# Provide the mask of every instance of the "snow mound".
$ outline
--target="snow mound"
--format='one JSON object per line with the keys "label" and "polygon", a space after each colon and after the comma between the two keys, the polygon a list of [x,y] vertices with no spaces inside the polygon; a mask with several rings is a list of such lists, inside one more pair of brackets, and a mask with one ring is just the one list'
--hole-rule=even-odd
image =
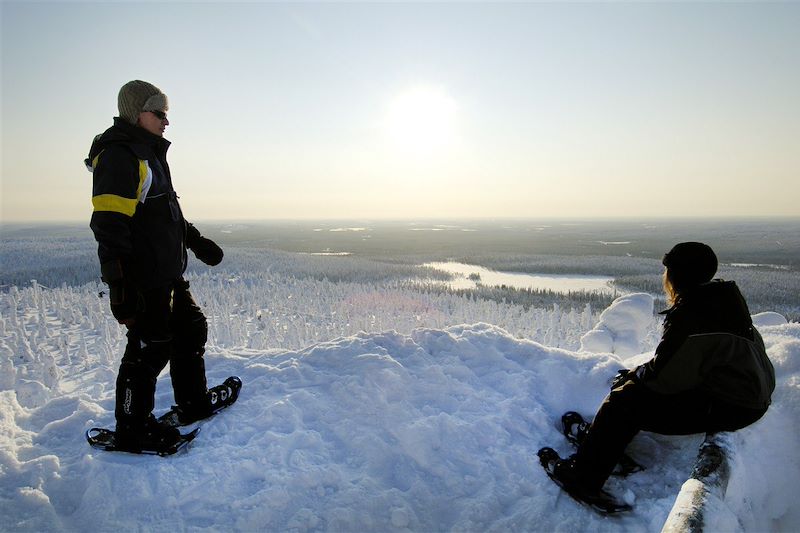
{"label": "snow mound", "polygon": [[764,312],[752,315],[753,324],[757,327],[776,326],[783,325],[788,323],[787,319],[781,314],[774,312]]}
{"label": "snow mound", "polygon": [[[245,382],[238,403],[207,423],[187,452],[168,458],[106,453],[89,448],[81,434],[90,427],[113,425],[114,373],[103,365],[62,367],[65,391],[37,406],[23,407],[15,391],[0,391],[0,517],[8,530],[40,531],[109,530],[360,531],[659,530],[691,468],[701,437],[664,437],[643,432],[628,449],[648,469],[623,480],[612,478],[606,487],[636,505],[635,511],[610,522],[566,497],[545,475],[534,452],[541,446],[552,446],[563,455],[573,451],[558,430],[560,415],[570,408],[590,415],[602,399],[619,362],[610,354],[575,353],[515,338],[499,327],[480,323],[437,329],[416,329],[408,335],[391,332],[352,335],[296,351],[225,350],[211,345],[207,358],[209,381],[212,385],[235,373]],[[781,376],[774,407],[754,428],[738,432],[739,462],[730,486],[734,503],[724,503],[752,529],[792,528],[799,523],[789,488],[798,480],[798,443],[797,360],[800,355],[800,330],[792,323],[765,336]],[[156,399],[159,413],[172,403],[167,374],[160,379]]]}
{"label": "snow mound", "polygon": [[647,335],[653,324],[654,299],[651,295],[644,293],[633,293],[616,299],[608,308],[601,313],[598,324],[580,339],[581,344],[580,350],[584,352],[601,353],[612,353],[624,358],[641,354],[647,347],[646,343]]}

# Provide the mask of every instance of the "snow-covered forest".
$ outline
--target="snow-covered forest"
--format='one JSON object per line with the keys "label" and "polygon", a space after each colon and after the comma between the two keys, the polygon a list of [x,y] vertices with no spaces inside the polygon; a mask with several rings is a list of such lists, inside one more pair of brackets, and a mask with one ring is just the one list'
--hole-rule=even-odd
{"label": "snow-covered forest", "polygon": [[[226,259],[213,273],[235,278],[241,275],[283,275],[301,280],[311,279],[335,282],[412,284],[423,292],[450,293],[432,281],[448,279],[446,273],[418,267],[427,261],[448,260],[480,265],[500,271],[545,274],[593,274],[613,277],[620,293],[641,291],[661,296],[661,255],[679,240],[705,240],[713,245],[721,258],[719,276],[737,281],[753,312],[778,311],[792,320],[800,320],[800,224],[795,220],[770,221],[681,223],[663,221],[657,231],[652,224],[610,223],[550,225],[535,223],[482,223],[451,225],[396,223],[350,228],[340,223],[206,224],[200,228],[225,247]],[[45,287],[78,286],[99,280],[96,245],[86,225],[38,226],[11,225],[0,230],[0,290],[29,286],[32,280]],[[481,286],[458,294],[471,298],[540,308],[579,309],[589,304],[596,311],[608,307],[614,296],[583,293],[569,294]],[[210,270],[197,261],[190,261],[189,273],[203,274]]]}

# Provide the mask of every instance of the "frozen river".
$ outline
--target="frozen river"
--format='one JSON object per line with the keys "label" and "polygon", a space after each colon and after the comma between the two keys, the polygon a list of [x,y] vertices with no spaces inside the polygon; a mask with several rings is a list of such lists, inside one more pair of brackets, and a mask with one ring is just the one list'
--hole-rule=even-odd
{"label": "frozen river", "polygon": [[609,277],[586,275],[546,275],[495,271],[480,266],[454,262],[432,262],[421,265],[454,274],[455,278],[447,283],[450,288],[457,289],[466,289],[475,288],[479,283],[485,286],[505,286],[523,289],[546,290],[562,293],[581,291],[613,294],[616,290],[612,283],[614,278]]}

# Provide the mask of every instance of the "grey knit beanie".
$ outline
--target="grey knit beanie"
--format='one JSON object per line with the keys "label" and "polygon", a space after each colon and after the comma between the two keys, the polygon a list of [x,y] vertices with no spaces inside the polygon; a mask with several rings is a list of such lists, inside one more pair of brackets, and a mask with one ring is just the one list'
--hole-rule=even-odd
{"label": "grey knit beanie", "polygon": [[118,94],[118,106],[120,117],[134,125],[137,123],[139,114],[144,111],[168,111],[168,103],[167,96],[159,89],[153,85],[147,82],[139,80],[134,80],[123,85]]}

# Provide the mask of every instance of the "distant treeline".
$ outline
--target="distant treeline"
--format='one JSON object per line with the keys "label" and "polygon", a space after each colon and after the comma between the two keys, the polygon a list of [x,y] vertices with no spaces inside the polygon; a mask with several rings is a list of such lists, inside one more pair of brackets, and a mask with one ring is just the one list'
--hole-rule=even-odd
{"label": "distant treeline", "polygon": [[527,289],[511,287],[505,285],[497,286],[485,286],[479,284],[476,288],[464,289],[451,289],[441,284],[424,286],[425,291],[439,294],[450,293],[476,300],[479,299],[492,301],[502,304],[510,304],[522,306],[526,310],[533,308],[552,308],[556,306],[566,310],[573,309],[582,309],[588,304],[594,309],[604,309],[610,305],[617,296],[608,294],[582,291],[571,291],[564,293],[547,290]]}
{"label": "distant treeline", "polygon": [[66,236],[32,236],[9,238],[5,234],[0,242],[2,249],[0,255],[0,287],[5,289],[11,286],[25,287],[30,285],[33,279],[45,287],[75,286],[98,280],[100,276],[96,244],[90,233],[88,237]]}

